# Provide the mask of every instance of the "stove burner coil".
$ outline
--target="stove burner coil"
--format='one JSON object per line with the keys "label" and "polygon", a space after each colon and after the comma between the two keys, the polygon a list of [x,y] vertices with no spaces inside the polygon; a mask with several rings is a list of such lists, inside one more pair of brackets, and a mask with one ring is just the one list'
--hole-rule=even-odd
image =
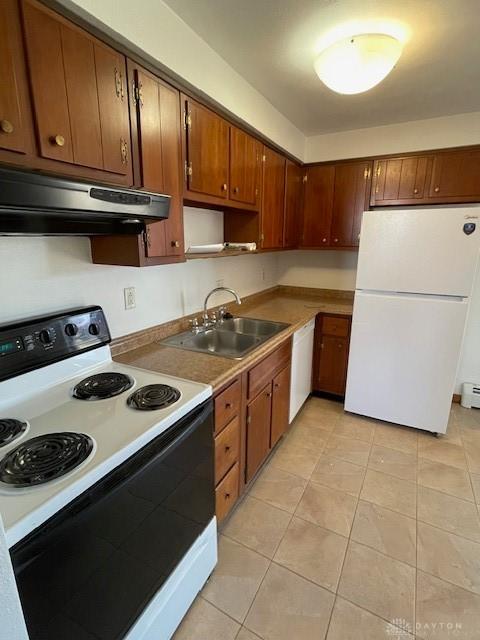
{"label": "stove burner coil", "polygon": [[133,386],[134,382],[132,378],[126,374],[111,372],[104,372],[87,377],[76,385],[73,390],[73,396],[78,399],[85,400],[98,400],[110,398],[120,394],[129,389]]}
{"label": "stove burner coil", "polygon": [[26,422],[11,418],[0,418],[0,447],[6,446],[19,437],[27,430],[28,426]]}
{"label": "stove burner coil", "polygon": [[128,406],[138,410],[153,410],[165,408],[179,400],[181,395],[179,390],[168,385],[162,384],[151,384],[142,387],[130,395],[127,401]]}
{"label": "stove burner coil", "polygon": [[62,476],[75,468],[88,458],[93,449],[93,440],[85,434],[72,432],[58,432],[32,438],[21,444],[7,454],[0,462],[0,481],[6,484],[17,487],[29,487],[50,481]]}

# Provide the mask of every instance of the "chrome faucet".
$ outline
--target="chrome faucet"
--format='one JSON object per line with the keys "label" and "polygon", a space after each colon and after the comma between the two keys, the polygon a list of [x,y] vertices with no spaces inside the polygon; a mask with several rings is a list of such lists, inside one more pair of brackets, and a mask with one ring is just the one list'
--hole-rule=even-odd
{"label": "chrome faucet", "polygon": [[225,307],[221,307],[219,311],[219,316],[212,314],[212,319],[209,318],[208,313],[208,302],[210,298],[213,294],[222,291],[230,292],[235,299],[237,304],[242,304],[241,300],[239,296],[233,289],[225,287],[217,287],[210,291],[206,297],[204,302],[204,306],[203,319],[204,326],[211,326],[223,321],[223,317],[226,311]]}

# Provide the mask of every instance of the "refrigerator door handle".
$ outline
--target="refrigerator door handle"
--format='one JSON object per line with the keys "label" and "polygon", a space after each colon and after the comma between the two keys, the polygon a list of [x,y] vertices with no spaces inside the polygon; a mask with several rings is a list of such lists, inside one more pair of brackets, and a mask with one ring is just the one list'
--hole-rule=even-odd
{"label": "refrigerator door handle", "polygon": [[356,293],[366,294],[374,296],[390,296],[419,299],[426,299],[445,300],[455,302],[463,302],[469,298],[464,296],[445,295],[399,291],[378,290],[360,289],[356,289]]}

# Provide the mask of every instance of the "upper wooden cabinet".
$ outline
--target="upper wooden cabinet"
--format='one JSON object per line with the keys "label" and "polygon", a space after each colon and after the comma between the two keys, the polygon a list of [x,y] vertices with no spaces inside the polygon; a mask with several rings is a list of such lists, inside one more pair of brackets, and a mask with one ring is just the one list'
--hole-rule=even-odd
{"label": "upper wooden cabinet", "polygon": [[[125,58],[121,55],[92,36],[34,0],[23,0],[22,4],[25,38],[33,103],[33,112],[40,156],[45,159],[101,171],[106,174],[105,180],[131,185],[133,178],[131,157]],[[48,170],[54,170],[58,165],[33,163]],[[83,175],[78,171],[74,171],[73,175]],[[93,175],[87,172],[84,177]],[[68,169],[59,170],[68,173]]]}
{"label": "upper wooden cabinet", "polygon": [[283,244],[284,211],[285,205],[285,168],[286,158],[268,147],[264,146],[263,157],[263,186],[261,216],[261,247],[265,249],[277,248],[281,248]]}
{"label": "upper wooden cabinet", "polygon": [[135,143],[133,154],[136,186],[151,191],[163,193],[171,196],[169,219],[148,225],[144,236],[92,237],[92,254],[94,262],[106,264],[117,264],[137,266],[160,264],[184,260],[184,247],[180,136],[180,93],[138,65],[128,60],[128,84],[131,89],[130,100],[131,127]]}
{"label": "upper wooden cabinet", "polygon": [[475,148],[435,154],[429,192],[429,198],[441,198],[443,202],[480,202],[480,148]]}
{"label": "upper wooden cabinet", "polygon": [[301,242],[302,247],[323,248],[354,247],[358,245],[358,239],[362,213],[368,206],[370,191],[370,182],[372,165],[371,161],[362,161],[313,166],[307,168],[306,175],[303,210],[303,226]]}
{"label": "upper wooden cabinet", "polygon": [[302,167],[287,159],[286,164],[286,185],[284,227],[284,239],[283,246],[286,248],[295,248],[298,244],[298,237],[300,228],[301,216],[303,173]]}
{"label": "upper wooden cabinet", "polygon": [[300,246],[315,248],[329,246],[332,217],[332,213],[334,190],[335,169],[334,165],[309,166],[305,171],[305,182],[303,204],[303,222],[300,240]]}
{"label": "upper wooden cabinet", "polygon": [[3,0],[0,4],[0,141],[0,148],[22,154],[33,151],[32,137],[33,133],[29,109],[27,77],[24,61],[20,24],[18,12],[18,3],[14,0]]}
{"label": "upper wooden cabinet", "polygon": [[443,150],[426,154],[416,154],[375,160],[372,194],[370,202],[372,206],[423,204],[438,204],[480,202],[480,151],[479,147],[450,150]]}
{"label": "upper wooden cabinet", "polygon": [[190,99],[185,99],[185,168],[187,197],[192,193],[194,199],[196,194],[223,200],[228,199],[229,181],[229,125],[224,119],[205,107]]}
{"label": "upper wooden cabinet", "polygon": [[259,204],[260,196],[261,166],[263,145],[257,140],[236,127],[230,126],[230,168],[229,191],[230,200],[251,205]]}
{"label": "upper wooden cabinet", "polygon": [[330,244],[334,247],[358,247],[362,213],[368,208],[370,192],[370,183],[372,162],[361,162],[343,163],[335,165],[334,194],[331,232],[330,236],[331,240]]}
{"label": "upper wooden cabinet", "polygon": [[375,160],[373,170],[373,186],[371,196],[371,204],[383,206],[390,204],[407,204],[412,202],[418,204],[420,200],[428,197],[428,188],[427,184],[430,178],[432,170],[433,156],[427,155],[423,156],[419,155],[387,159]]}

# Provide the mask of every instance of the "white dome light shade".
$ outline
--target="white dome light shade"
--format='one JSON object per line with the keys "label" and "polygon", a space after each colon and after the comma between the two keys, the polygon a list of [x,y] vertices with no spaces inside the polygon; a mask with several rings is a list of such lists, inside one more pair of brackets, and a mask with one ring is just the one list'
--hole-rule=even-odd
{"label": "white dome light shade", "polygon": [[397,62],[402,52],[402,43],[392,36],[384,34],[360,34],[340,40],[322,51],[315,61],[314,65],[316,73],[325,85],[334,91],[343,94],[354,94],[367,91],[382,81],[391,71]]}

